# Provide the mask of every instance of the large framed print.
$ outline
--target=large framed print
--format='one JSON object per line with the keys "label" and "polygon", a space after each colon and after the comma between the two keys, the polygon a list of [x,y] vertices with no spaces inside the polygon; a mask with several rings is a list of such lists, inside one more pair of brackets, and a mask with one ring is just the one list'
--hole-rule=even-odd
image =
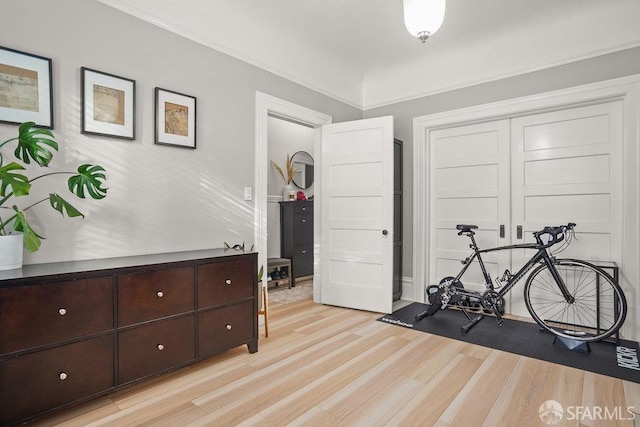
{"label": "large framed print", "polygon": [[0,46],[0,123],[20,124],[24,122],[35,122],[38,127],[53,129],[53,100],[52,77],[52,59]]}
{"label": "large framed print", "polygon": [[136,81],[83,67],[81,67],[81,87],[82,109],[81,113],[82,133],[132,140],[135,140],[135,82]]}
{"label": "large framed print", "polygon": [[156,87],[155,92],[155,144],[168,145],[194,149],[196,148],[196,97],[191,96]]}

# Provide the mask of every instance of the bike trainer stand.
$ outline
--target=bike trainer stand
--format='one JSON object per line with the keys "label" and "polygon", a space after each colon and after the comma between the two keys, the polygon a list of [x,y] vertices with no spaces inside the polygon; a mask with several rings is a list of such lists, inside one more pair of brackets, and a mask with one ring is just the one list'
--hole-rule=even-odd
{"label": "bike trainer stand", "polygon": [[555,336],[553,344],[557,347],[568,350],[573,351],[584,353],[590,353],[591,351],[590,346],[588,342],[557,336]]}

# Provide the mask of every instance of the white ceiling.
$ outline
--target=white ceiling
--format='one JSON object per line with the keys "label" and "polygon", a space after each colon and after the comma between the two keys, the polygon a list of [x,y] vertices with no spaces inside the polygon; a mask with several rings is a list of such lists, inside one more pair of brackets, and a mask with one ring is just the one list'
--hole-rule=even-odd
{"label": "white ceiling", "polygon": [[640,0],[449,0],[442,28],[423,45],[404,28],[402,0],[98,0],[108,5],[359,108],[366,109],[562,64],[640,45]]}

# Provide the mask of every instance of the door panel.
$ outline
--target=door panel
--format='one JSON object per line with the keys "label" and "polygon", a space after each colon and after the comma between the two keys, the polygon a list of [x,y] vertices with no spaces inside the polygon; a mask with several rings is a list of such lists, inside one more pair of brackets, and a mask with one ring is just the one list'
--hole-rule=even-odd
{"label": "door panel", "polygon": [[[491,122],[433,131],[430,135],[431,159],[430,171],[431,217],[431,255],[429,284],[436,284],[445,276],[455,276],[462,266],[460,261],[470,255],[469,238],[457,234],[456,225],[462,223],[478,225],[479,229],[475,237],[479,247],[492,247],[505,244],[509,241],[510,217],[509,160],[509,120]],[[487,254],[483,258],[488,272],[493,278],[510,266],[510,255],[507,251]],[[471,266],[462,281],[465,287],[478,290],[484,289],[484,279],[479,268],[476,264]],[[505,237],[500,237],[500,225],[505,225]]]}
{"label": "door panel", "polygon": [[[523,240],[514,239],[514,243],[533,242],[532,233],[546,226],[572,222],[576,223],[576,242],[558,256],[579,258],[595,261],[622,261],[620,251],[622,215],[621,207],[622,171],[622,106],[620,101],[516,118],[511,122],[512,154],[512,186],[513,226],[523,225]],[[520,315],[528,315],[523,301],[522,292],[516,287],[511,295],[512,313]],[[514,268],[525,262],[532,252],[516,251],[513,256]]]}
{"label": "door panel", "polygon": [[322,149],[321,242],[321,303],[385,313],[392,312],[393,281],[392,277],[393,247],[393,117],[385,117],[322,126]]}

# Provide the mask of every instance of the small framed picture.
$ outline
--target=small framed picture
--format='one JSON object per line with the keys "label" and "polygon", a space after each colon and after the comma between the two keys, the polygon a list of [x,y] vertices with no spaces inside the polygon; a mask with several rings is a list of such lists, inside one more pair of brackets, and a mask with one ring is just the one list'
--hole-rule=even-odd
{"label": "small framed picture", "polygon": [[135,140],[135,81],[133,80],[82,67],[81,72],[81,91],[82,107],[81,118],[82,126],[81,133],[90,134],[131,140]]}
{"label": "small framed picture", "polygon": [[47,58],[23,52],[0,46],[0,122],[14,124],[19,124],[30,121],[35,122],[38,127],[53,129],[53,100],[52,77],[52,60]]}
{"label": "small framed picture", "polygon": [[156,87],[155,90],[155,144],[168,145],[194,149],[196,148],[196,97],[191,96]]}

